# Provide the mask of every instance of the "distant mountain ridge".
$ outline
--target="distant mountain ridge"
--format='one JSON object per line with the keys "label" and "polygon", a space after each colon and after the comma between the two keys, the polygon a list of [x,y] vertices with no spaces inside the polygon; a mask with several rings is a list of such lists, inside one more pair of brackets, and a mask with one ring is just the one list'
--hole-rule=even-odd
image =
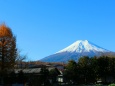
{"label": "distant mountain ridge", "polygon": [[59,51],[54,54],[49,56],[42,59],[41,60],[41,61],[46,62],[67,62],[69,60],[73,60],[78,61],[79,58],[83,56],[90,56],[88,57],[98,56],[105,55],[105,53],[110,53],[112,52],[108,50],[100,47],[92,43],[87,40],[79,40],[75,42],[69,46]]}

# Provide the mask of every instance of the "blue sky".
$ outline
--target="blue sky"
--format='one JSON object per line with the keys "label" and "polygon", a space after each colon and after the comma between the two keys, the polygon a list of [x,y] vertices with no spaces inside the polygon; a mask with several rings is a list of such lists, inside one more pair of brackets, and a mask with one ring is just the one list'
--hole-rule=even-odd
{"label": "blue sky", "polygon": [[38,60],[49,55],[53,54],[58,51],[66,47],[74,42],[78,40],[84,40],[86,39],[106,49],[113,51],[115,51],[115,4],[115,0],[0,0],[0,24],[4,23],[11,28],[14,34],[16,35],[17,39],[17,46],[22,52],[22,54],[27,54],[28,57],[27,60]]}

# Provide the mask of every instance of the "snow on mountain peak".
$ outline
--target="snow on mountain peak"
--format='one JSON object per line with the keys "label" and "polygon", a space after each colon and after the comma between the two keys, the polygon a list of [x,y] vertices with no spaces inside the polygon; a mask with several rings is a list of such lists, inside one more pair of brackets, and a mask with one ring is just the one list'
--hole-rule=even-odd
{"label": "snow on mountain peak", "polygon": [[108,55],[106,54],[114,55],[115,53],[113,53],[110,51],[100,47],[92,43],[87,40],[79,40],[75,42],[69,46],[59,51],[52,55],[46,57],[41,60],[41,61],[48,62],[68,62],[69,60],[73,60],[78,61],[80,57],[85,56],[92,57],[97,56],[98,57],[102,55]]}
{"label": "snow on mountain peak", "polygon": [[109,52],[109,51],[98,46],[92,43],[87,40],[79,40],[75,42],[66,48],[63,49],[57,52],[57,53],[68,52],[77,52],[75,53],[88,52],[92,51],[95,52],[95,51],[102,52]]}

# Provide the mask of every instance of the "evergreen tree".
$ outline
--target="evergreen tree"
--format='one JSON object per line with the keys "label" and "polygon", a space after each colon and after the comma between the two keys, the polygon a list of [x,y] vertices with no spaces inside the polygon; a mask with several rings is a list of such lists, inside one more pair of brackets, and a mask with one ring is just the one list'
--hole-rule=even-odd
{"label": "evergreen tree", "polygon": [[50,83],[48,79],[49,77],[49,71],[46,67],[42,67],[40,72],[41,76],[41,78],[40,78],[43,85],[45,86],[49,86]]}
{"label": "evergreen tree", "polygon": [[71,60],[70,60],[67,65],[66,68],[66,70],[64,72],[64,76],[67,80],[68,82],[72,83],[76,83],[77,81],[78,75],[77,77],[78,73],[77,64],[75,61]]}
{"label": "evergreen tree", "polygon": [[[111,58],[110,58],[106,56],[100,56],[102,57],[98,58],[98,73],[99,77],[104,79],[104,83],[108,82],[107,81],[107,77],[111,75],[109,74],[111,69],[110,70],[110,66],[109,66],[111,62],[109,62]],[[112,69],[113,69],[113,68],[112,67]]]}
{"label": "evergreen tree", "polygon": [[50,79],[52,79],[52,83],[56,83],[57,77],[60,73],[56,67],[55,69],[51,69],[49,72]]}
{"label": "evergreen tree", "polygon": [[78,63],[79,67],[79,75],[81,83],[86,83],[84,84],[90,83],[95,81],[95,75],[94,77],[95,73],[94,74],[95,70],[95,59],[92,59],[87,56],[82,57],[80,58]]}

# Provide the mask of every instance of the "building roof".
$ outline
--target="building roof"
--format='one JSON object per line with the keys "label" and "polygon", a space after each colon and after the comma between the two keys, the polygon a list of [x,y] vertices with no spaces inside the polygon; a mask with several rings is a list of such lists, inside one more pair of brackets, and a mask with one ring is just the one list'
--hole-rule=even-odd
{"label": "building roof", "polygon": [[[20,73],[18,72],[22,70],[24,73],[40,73],[41,69],[42,68],[30,68],[28,69],[17,69],[13,70],[16,72],[14,73]],[[52,67],[50,67],[46,69],[50,70],[49,71],[56,68]]]}

